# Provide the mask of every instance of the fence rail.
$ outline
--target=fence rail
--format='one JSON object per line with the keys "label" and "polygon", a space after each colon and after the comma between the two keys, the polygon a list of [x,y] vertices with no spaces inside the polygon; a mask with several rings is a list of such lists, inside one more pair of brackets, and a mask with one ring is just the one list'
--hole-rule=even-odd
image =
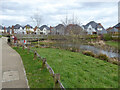
{"label": "fence rail", "polygon": [[[34,54],[33,60],[37,60],[35,59],[40,58],[38,59],[42,61],[42,69],[45,68],[47,68],[48,69],[51,76],[53,77],[55,85],[54,88],[60,88],[62,90],[66,90],[60,81],[60,74],[55,74],[54,70],[53,70],[47,62],[47,59],[46,58],[42,58],[37,52],[37,51],[32,49],[28,46],[27,45],[28,55],[31,50]],[[25,45],[22,45],[23,51],[25,49]],[[18,49],[20,45],[19,44],[18,42],[17,45]],[[12,45],[13,45],[13,44],[12,43]]]}

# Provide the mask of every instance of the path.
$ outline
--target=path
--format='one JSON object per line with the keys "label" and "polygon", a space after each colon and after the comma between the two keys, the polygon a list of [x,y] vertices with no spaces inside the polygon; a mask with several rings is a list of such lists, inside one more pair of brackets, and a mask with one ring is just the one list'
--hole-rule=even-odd
{"label": "path", "polygon": [[20,55],[7,44],[7,40],[4,36],[4,38],[2,38],[2,88],[28,88],[27,81],[25,73],[24,68],[21,57],[20,56]]}

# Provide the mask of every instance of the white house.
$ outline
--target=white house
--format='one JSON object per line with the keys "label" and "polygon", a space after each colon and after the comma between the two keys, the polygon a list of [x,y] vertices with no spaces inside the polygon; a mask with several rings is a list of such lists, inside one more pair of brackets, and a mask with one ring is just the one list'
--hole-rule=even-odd
{"label": "white house", "polygon": [[83,24],[83,28],[87,33],[88,34],[92,35],[93,34],[104,34],[108,32],[104,29],[104,27],[99,23],[97,23],[93,21],[89,22],[88,24],[84,25]]}
{"label": "white house", "polygon": [[46,25],[44,25],[40,27],[40,34],[46,35],[50,33],[50,28]]}
{"label": "white house", "polygon": [[87,31],[88,34],[93,35],[91,34],[96,33],[95,27],[94,29],[91,25],[89,25],[86,31]]}

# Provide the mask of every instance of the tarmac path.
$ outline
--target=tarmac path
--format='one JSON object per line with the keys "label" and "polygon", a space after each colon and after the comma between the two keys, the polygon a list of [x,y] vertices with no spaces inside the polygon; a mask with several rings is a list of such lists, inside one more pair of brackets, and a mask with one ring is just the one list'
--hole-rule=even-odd
{"label": "tarmac path", "polygon": [[[0,76],[2,73],[2,88],[29,88],[27,80],[26,75],[22,61],[22,60],[19,54],[14,50],[7,44],[7,39],[6,37],[2,37],[0,40],[0,44],[2,41],[2,51],[1,53],[0,51],[0,56],[2,52],[2,61],[0,59],[0,63],[2,62],[2,72],[0,72]],[[1,51],[1,47],[0,49]]]}

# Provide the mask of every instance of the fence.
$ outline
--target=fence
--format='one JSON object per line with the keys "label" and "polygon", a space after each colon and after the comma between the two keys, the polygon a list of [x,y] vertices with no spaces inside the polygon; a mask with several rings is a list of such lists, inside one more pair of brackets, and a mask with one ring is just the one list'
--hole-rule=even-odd
{"label": "fence", "polygon": [[[60,81],[60,74],[56,73],[55,74],[53,70],[47,62],[47,59],[45,58],[43,58],[37,53],[38,52],[32,49],[28,46],[27,47],[27,54],[28,52],[28,55],[31,50],[34,54],[33,60],[36,60],[38,57],[42,62],[42,68],[41,66],[42,69],[47,68],[48,69],[51,76],[53,77],[55,85],[54,88],[60,88],[61,90],[65,90],[65,89],[61,82]],[[24,50],[25,49],[25,45],[22,45],[22,49]],[[17,44],[16,44],[19,49],[19,47],[20,45],[17,41]],[[13,41],[11,45],[13,46]]]}

